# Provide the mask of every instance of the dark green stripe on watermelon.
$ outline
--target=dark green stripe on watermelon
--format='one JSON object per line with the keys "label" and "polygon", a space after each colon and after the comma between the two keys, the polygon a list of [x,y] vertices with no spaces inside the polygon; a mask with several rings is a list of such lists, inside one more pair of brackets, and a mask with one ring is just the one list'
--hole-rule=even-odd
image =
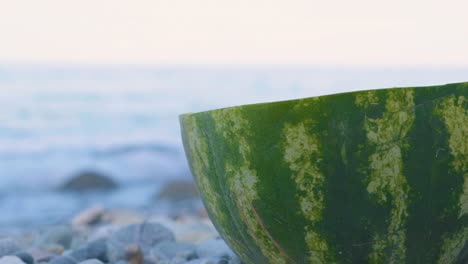
{"label": "dark green stripe on watermelon", "polygon": [[350,93],[274,103],[243,106],[181,116],[182,133],[188,160],[211,218],[222,235],[237,254],[247,263],[452,263],[463,260],[463,249],[468,238],[467,217],[467,136],[467,83],[435,87],[394,89]]}
{"label": "dark green stripe on watermelon", "polygon": [[[413,145],[409,150],[406,156],[405,171],[412,190],[410,196],[411,203],[408,224],[408,263],[430,263],[430,261],[438,260],[439,256],[443,254],[442,245],[446,236],[466,226],[468,222],[459,220],[459,198],[463,191],[463,187],[467,171],[461,173],[454,170],[452,165],[453,159],[448,142],[450,136],[443,119],[435,113],[444,101],[466,94],[466,89],[459,89],[459,93],[453,93],[449,87],[442,87],[438,89],[434,88],[429,101],[427,94],[416,93],[415,100],[421,107],[416,116],[415,129],[409,134]],[[460,141],[460,145],[466,144],[467,137],[464,142]],[[461,125],[466,127],[466,123]],[[455,254],[452,259],[456,258]]]}
{"label": "dark green stripe on watermelon", "polygon": [[[371,251],[374,230],[385,231],[389,208],[385,206],[380,206],[371,201],[363,181],[368,168],[362,168],[361,164],[367,164],[368,154],[363,147],[362,142],[366,142],[366,134],[364,130],[364,116],[368,116],[356,106],[354,96],[335,95],[328,100],[323,100],[322,106],[323,120],[329,120],[322,123],[320,142],[326,142],[326,146],[322,148],[325,158],[322,164],[322,170],[326,176],[326,189],[324,217],[322,224],[336,253],[338,263],[363,263]],[[370,111],[375,113],[383,111],[370,104]]]}

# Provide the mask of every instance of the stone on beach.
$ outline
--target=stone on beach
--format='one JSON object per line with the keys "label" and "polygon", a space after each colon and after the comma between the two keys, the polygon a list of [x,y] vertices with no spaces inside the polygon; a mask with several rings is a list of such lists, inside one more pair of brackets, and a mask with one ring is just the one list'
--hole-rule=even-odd
{"label": "stone on beach", "polygon": [[125,252],[130,245],[138,245],[144,256],[146,256],[154,246],[163,241],[174,241],[175,239],[174,234],[168,229],[157,223],[144,222],[146,223],[128,225],[119,229],[112,234],[107,241],[108,257],[110,262],[114,262],[121,259],[125,259]]}
{"label": "stone on beach", "polygon": [[118,260],[118,261],[113,264],[130,264],[125,260]]}
{"label": "stone on beach", "polygon": [[194,222],[190,223],[179,225],[180,228],[175,232],[177,240],[194,243],[198,243],[218,237],[219,235],[215,228],[208,225],[203,222]]}
{"label": "stone on beach", "polygon": [[51,254],[56,255],[60,255],[64,252],[66,251],[62,245],[56,244],[46,244],[44,245],[40,245],[38,246],[38,250],[44,252],[44,253],[42,254],[46,256]]}
{"label": "stone on beach", "polygon": [[136,210],[122,209],[117,209],[113,210],[106,210],[106,213],[103,214],[102,219],[102,223],[115,225],[116,226],[122,226],[132,224],[140,223],[144,221],[145,220],[145,216],[140,212],[134,211]]}
{"label": "stone on beach", "polygon": [[102,206],[96,206],[87,209],[81,212],[77,215],[71,220],[71,224],[76,227],[85,226],[89,226],[94,225],[100,222],[102,219],[106,211],[105,210]]}
{"label": "stone on beach", "polygon": [[83,211],[64,223],[71,223],[67,225],[49,226],[41,232],[27,233],[9,238],[0,239],[0,253],[4,253],[0,258],[8,256],[7,260],[11,259],[17,262],[0,262],[0,264],[81,264],[193,264],[240,264],[240,260],[236,256],[219,237],[219,235],[209,219],[200,217],[195,214],[184,214],[177,218],[172,218],[168,215],[164,214],[145,215],[142,210],[116,209],[110,209],[96,206]]}
{"label": "stone on beach", "polygon": [[201,219],[193,217],[188,217],[183,219],[184,221],[177,220],[171,219],[167,217],[152,217],[151,220],[162,224],[171,230],[174,234],[177,241],[197,244],[205,241],[219,237],[219,234],[211,222],[207,219]]}
{"label": "stone on beach", "polygon": [[112,178],[104,174],[92,171],[84,171],[73,176],[64,183],[60,188],[60,190],[65,191],[93,191],[112,190],[117,189],[118,185]]}
{"label": "stone on beach", "polygon": [[194,199],[199,197],[198,191],[194,182],[189,180],[174,180],[166,183],[157,194],[154,198],[161,200],[166,200],[170,202],[177,202]]}
{"label": "stone on beach", "polygon": [[75,250],[72,251],[67,255],[72,258],[79,262],[84,261],[90,259],[97,259],[103,262],[107,262],[108,261],[107,252],[107,245],[106,240],[102,239],[98,240],[92,241],[85,245]]}
{"label": "stone on beach", "polygon": [[104,263],[97,259],[90,259],[86,260],[78,263],[81,264],[102,264]]}
{"label": "stone on beach", "polygon": [[168,260],[174,262],[174,259],[178,259],[180,260],[187,261],[192,259],[196,257],[195,251],[197,247],[193,244],[184,242],[170,241],[164,241],[156,245],[152,250],[151,248],[150,256],[155,259]]}
{"label": "stone on beach", "polygon": [[229,264],[231,263],[227,260],[218,258],[203,258],[201,259],[195,259],[188,262],[183,263],[185,264]]}
{"label": "stone on beach", "polygon": [[67,256],[56,256],[58,257],[54,257],[49,263],[50,264],[77,264],[77,261],[71,257]]}
{"label": "stone on beach", "polygon": [[0,259],[0,264],[25,264],[21,259],[15,256],[5,256],[1,258]]}
{"label": "stone on beach", "polygon": [[94,229],[94,231],[89,235],[88,240],[91,241],[102,239],[108,239],[118,228],[117,226],[111,225],[107,224],[109,225],[100,226]]}
{"label": "stone on beach", "polygon": [[56,226],[51,228],[50,228],[42,234],[42,236],[40,240],[40,244],[46,247],[52,247],[60,246],[64,248],[62,249],[66,249],[70,248],[73,239],[74,233],[71,227],[69,226]]}
{"label": "stone on beach", "polygon": [[10,238],[2,238],[4,239],[0,239],[0,257],[1,257],[13,254],[16,252],[21,250],[19,245],[18,245],[16,241]]}
{"label": "stone on beach", "polygon": [[131,264],[143,264],[144,257],[139,245],[129,245],[125,250],[125,257],[128,261]]}
{"label": "stone on beach", "polygon": [[34,264],[34,259],[32,255],[27,252],[23,251],[19,251],[21,252],[16,252],[14,255],[20,259],[26,264]]}
{"label": "stone on beach", "polygon": [[48,263],[53,260],[53,259],[57,257],[56,255],[49,255],[45,256],[35,257],[37,263]]}

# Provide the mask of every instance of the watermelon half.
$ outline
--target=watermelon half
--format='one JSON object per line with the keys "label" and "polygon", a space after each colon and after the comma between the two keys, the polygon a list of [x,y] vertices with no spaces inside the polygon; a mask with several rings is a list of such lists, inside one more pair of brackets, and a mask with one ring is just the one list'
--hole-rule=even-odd
{"label": "watermelon half", "polygon": [[245,264],[276,263],[280,264],[309,263],[425,263],[468,263],[468,82],[441,86],[410,88],[396,88],[346,93],[286,101],[239,106],[180,116],[182,136],[188,162],[210,217],[220,234]]}

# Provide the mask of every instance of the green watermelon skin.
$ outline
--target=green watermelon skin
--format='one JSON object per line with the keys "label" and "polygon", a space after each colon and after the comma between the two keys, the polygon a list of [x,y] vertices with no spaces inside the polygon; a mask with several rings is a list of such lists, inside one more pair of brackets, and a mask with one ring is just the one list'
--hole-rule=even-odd
{"label": "green watermelon skin", "polygon": [[275,263],[435,263],[439,264],[468,263],[468,137],[468,82],[441,86],[371,90],[278,102],[240,106],[180,116],[182,137],[188,162],[210,217],[219,232],[245,264]]}

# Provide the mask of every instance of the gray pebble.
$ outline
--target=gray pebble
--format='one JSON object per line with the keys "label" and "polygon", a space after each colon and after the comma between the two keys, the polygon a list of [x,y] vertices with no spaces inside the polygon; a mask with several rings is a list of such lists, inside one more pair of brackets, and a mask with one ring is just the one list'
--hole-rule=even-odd
{"label": "gray pebble", "polygon": [[145,256],[149,254],[151,248],[163,241],[174,241],[175,239],[174,234],[168,229],[157,223],[143,223],[141,224],[134,224],[126,226],[114,232],[107,241],[108,255],[108,261],[113,262],[125,258],[125,250],[130,245],[137,245]]}
{"label": "gray pebble", "polygon": [[154,198],[157,200],[166,200],[172,202],[178,202],[190,200],[199,197],[199,194],[196,186],[194,182],[190,180],[171,180],[165,184]]}
{"label": "gray pebble", "polygon": [[81,192],[86,191],[111,190],[115,189],[119,186],[111,177],[102,173],[94,171],[82,171],[68,179],[60,188],[60,190],[65,191]]}
{"label": "gray pebble", "polygon": [[[72,240],[70,248],[67,249],[72,250],[74,250],[81,247],[89,241],[93,241],[90,239],[88,239],[88,236],[81,232],[77,233],[75,233]],[[98,239],[94,239],[92,240],[96,240]]]}
{"label": "gray pebble", "polygon": [[175,237],[171,231],[163,226],[157,223],[143,223],[141,224],[135,224],[129,225],[118,230],[113,234],[112,238],[121,241],[131,242],[135,242],[141,246],[153,246],[163,241],[174,241]]}
{"label": "gray pebble", "polygon": [[21,250],[17,243],[13,239],[9,238],[3,238],[5,239],[0,239],[0,257],[7,256],[5,255],[10,255],[16,252]]}
{"label": "gray pebble", "polygon": [[199,259],[195,259],[188,262],[183,263],[185,264],[228,264],[232,263],[226,258],[203,258]]}
{"label": "gray pebble", "polygon": [[47,230],[42,236],[40,240],[40,244],[43,245],[59,245],[66,249],[70,248],[72,242],[73,236],[73,230],[68,226],[57,226]]}
{"label": "gray pebble", "polygon": [[172,264],[185,264],[188,260],[186,258],[176,257],[174,258],[172,258],[169,263]]}
{"label": "gray pebble", "polygon": [[78,263],[81,264],[102,264],[104,263],[97,259],[90,259],[86,260]]}
{"label": "gray pebble", "polygon": [[20,252],[15,253],[15,256],[19,258],[26,264],[34,264],[34,259],[30,253],[24,251],[20,251]]}
{"label": "gray pebble", "polygon": [[21,259],[15,256],[5,256],[1,258],[0,259],[0,264],[25,264]]}
{"label": "gray pebble", "polygon": [[[159,262],[155,261],[151,259],[143,259],[143,260],[142,264],[162,264]],[[171,264],[173,264],[172,262]]]}
{"label": "gray pebble", "polygon": [[185,263],[186,264],[216,264],[216,262],[214,260],[210,259],[195,259]]}
{"label": "gray pebble", "polygon": [[88,238],[90,241],[93,240],[104,239],[108,239],[115,230],[117,229],[116,226],[110,225],[103,225],[105,226],[100,226],[94,229],[94,231],[90,234]]}
{"label": "gray pebble", "polygon": [[40,250],[49,254],[56,255],[62,255],[65,250],[63,246],[58,244],[43,244],[36,247]]}
{"label": "gray pebble", "polygon": [[196,259],[189,261],[184,264],[203,264],[202,260],[203,262],[204,260],[202,259]]}
{"label": "gray pebble", "polygon": [[72,257],[66,256],[59,256],[54,258],[48,263],[51,264],[77,264],[77,263]]}
{"label": "gray pebble", "polygon": [[57,256],[51,255],[47,255],[49,256],[44,256],[37,259],[36,258],[37,262],[42,263],[49,263],[52,259],[56,257]]}
{"label": "gray pebble", "polygon": [[196,254],[195,252],[196,246],[192,244],[188,243],[172,241],[163,241],[150,250],[150,255],[156,258],[167,259],[172,260],[177,257],[179,259],[188,260],[194,258]]}
{"label": "gray pebble", "polygon": [[74,258],[75,260],[80,261],[84,261],[90,259],[97,259],[103,262],[107,262],[108,261],[107,252],[107,245],[105,240],[101,239],[99,240],[93,241],[89,243],[82,247],[72,251],[68,254],[67,255]]}

